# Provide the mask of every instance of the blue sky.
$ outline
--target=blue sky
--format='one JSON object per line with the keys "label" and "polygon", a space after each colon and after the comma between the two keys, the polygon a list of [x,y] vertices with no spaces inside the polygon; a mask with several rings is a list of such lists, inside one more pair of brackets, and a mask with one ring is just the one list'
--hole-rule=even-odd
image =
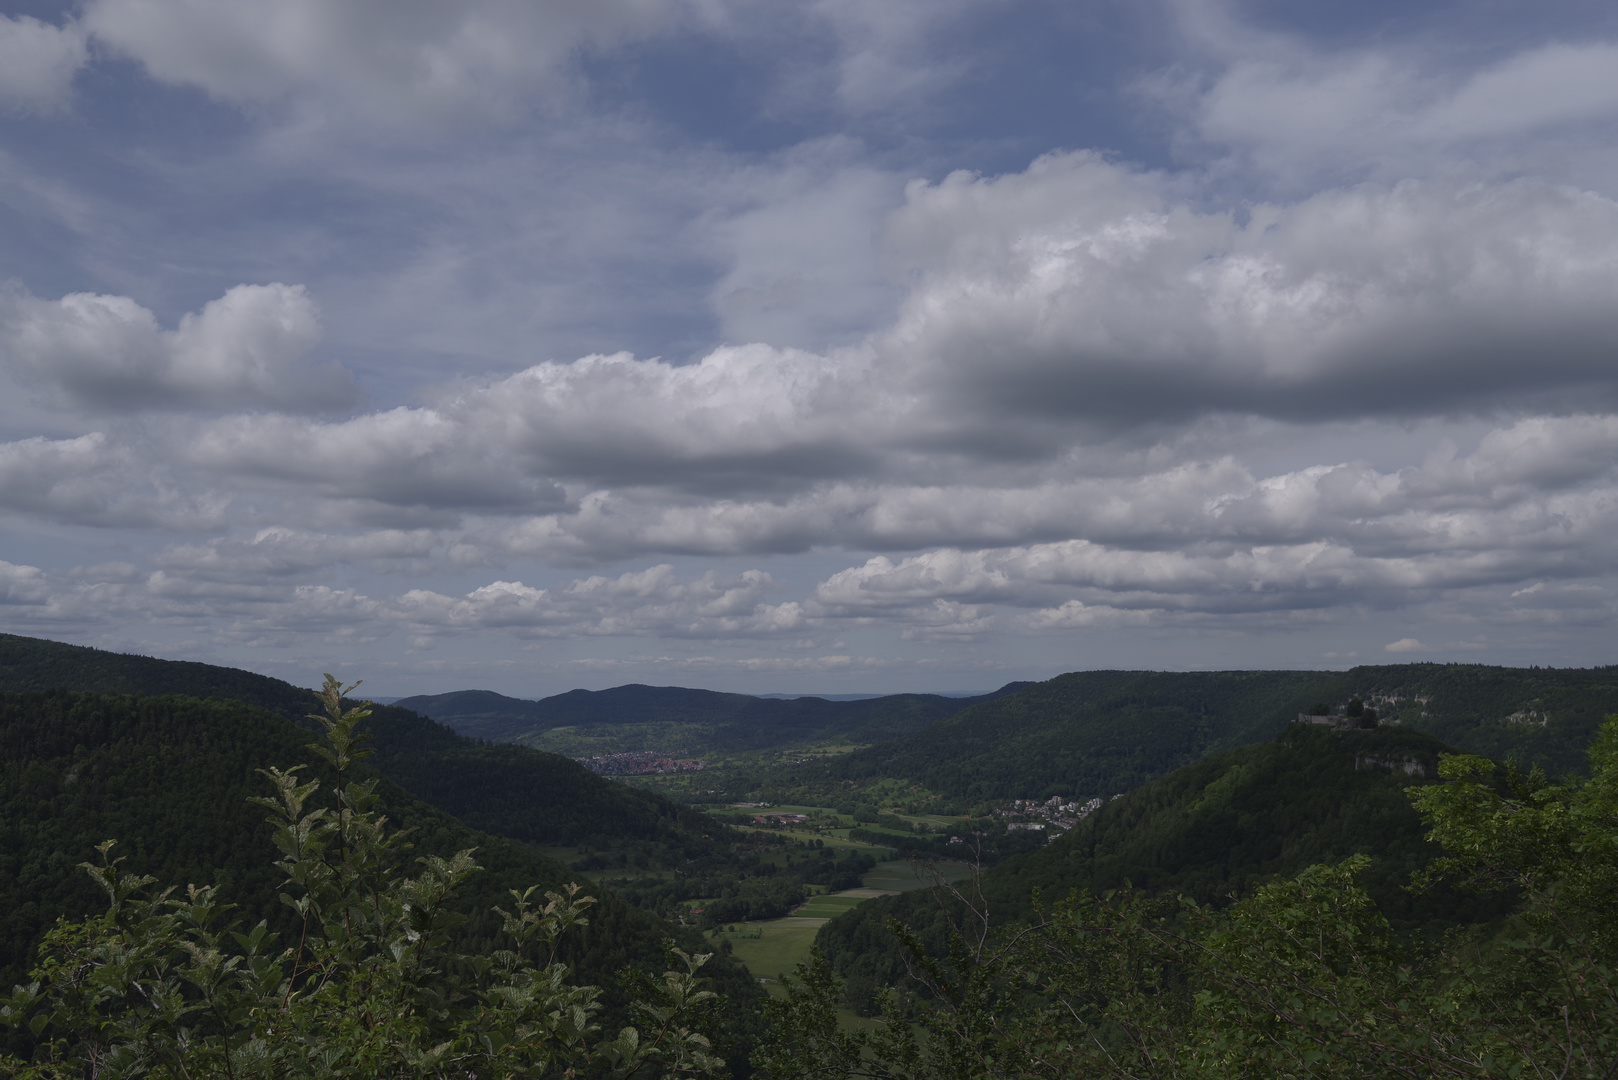
{"label": "blue sky", "polygon": [[480,686],[525,696],[635,681],[769,692],[978,689],[1078,668],[1333,667],[1414,659],[1574,665],[1611,663],[1618,582],[1618,14],[1609,3],[1342,4],[656,0],[92,0],[0,5],[0,628],[87,644],[238,665],[305,682],[337,669],[388,695]]}

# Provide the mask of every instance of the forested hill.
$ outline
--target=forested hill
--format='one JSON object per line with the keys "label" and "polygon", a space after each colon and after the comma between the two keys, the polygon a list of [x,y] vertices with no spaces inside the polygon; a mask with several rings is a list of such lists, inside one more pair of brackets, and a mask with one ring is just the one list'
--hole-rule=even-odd
{"label": "forested hill", "polygon": [[829,766],[832,777],[890,776],[910,780],[948,797],[977,801],[1054,795],[1102,798],[1129,790],[1220,748],[1252,742],[1272,735],[1289,717],[1309,708],[1324,679],[1320,672],[1175,673],[1102,671],[1067,674],[973,706],[936,724],[925,733],[850,753]]}
{"label": "forested hill", "polygon": [[[539,845],[590,844],[628,850],[655,865],[677,863],[713,846],[717,826],[662,796],[616,784],[592,774],[573,760],[521,747],[485,745],[398,706],[378,706],[365,728],[374,735],[375,768],[420,798],[479,829]],[[120,654],[12,635],[0,635],[0,691],[60,690],[149,695],[179,694],[235,700],[263,708],[307,727],[305,716],[319,707],[315,693],[269,677],[211,665]]]}
{"label": "forested hill", "polygon": [[1386,717],[1468,751],[1501,760],[1511,757],[1526,765],[1541,764],[1553,777],[1587,770],[1586,750],[1605,716],[1618,712],[1618,664],[1588,669],[1514,668],[1478,665],[1427,663],[1356,667],[1345,674],[1337,700],[1358,696]]}
{"label": "forested hill", "polygon": [[177,693],[202,698],[219,698],[249,703],[293,719],[316,709],[316,693],[280,680],[237,669],[189,661],[174,661],[114,652],[9,634],[0,634],[0,691],[69,689],[106,693],[156,695]]}
{"label": "forested hill", "polygon": [[379,771],[423,799],[478,829],[541,845],[604,845],[646,856],[655,865],[676,865],[713,847],[726,828],[669,798],[602,778],[569,758],[520,746],[482,743],[457,734],[444,726],[403,708],[378,706],[368,727],[376,732],[374,765]]}
{"label": "forested hill", "polygon": [[1618,709],[1618,666],[1589,669],[1508,668],[1452,664],[1363,666],[1346,672],[1229,672],[1187,673],[1100,671],[1067,674],[973,706],[937,723],[926,732],[853,752],[826,766],[831,780],[883,776],[909,780],[952,799],[979,801],[1054,795],[1100,798],[1127,791],[1211,752],[1271,738],[1296,716],[1319,702],[1340,711],[1356,696],[1398,725],[1429,733],[1467,751],[1544,766],[1553,775],[1584,769],[1583,751],[1605,714]]}
{"label": "forested hill", "polygon": [[[634,684],[598,691],[576,690],[535,701],[510,698],[490,691],[470,690],[402,699],[394,704],[427,715],[467,735],[498,741],[531,741],[554,729],[567,728],[583,732],[638,727],[653,740],[679,740],[683,728],[709,752],[733,752],[809,742],[871,743],[915,733],[974,704],[991,700],[1029,684],[1013,683],[994,693],[970,698],[952,698],[926,694],[901,694],[854,701],[832,701],[820,698],[773,699],[679,687],[657,687]],[[626,743],[621,733],[615,749],[660,749],[664,747]]]}
{"label": "forested hill", "polygon": [[1456,749],[1422,733],[1394,727],[1341,731],[1292,723],[1275,740],[1215,754],[1108,803],[1040,850],[1014,857],[990,871],[985,889],[1003,916],[1029,914],[1033,889],[1053,897],[1074,888],[1099,892],[1129,884],[1152,893],[1190,897],[1201,903],[1217,903],[1273,877],[1290,877],[1306,867],[1363,852],[1373,857],[1364,882],[1388,918],[1404,926],[1454,919],[1453,896],[1419,899],[1401,889],[1410,874],[1439,852],[1427,840],[1406,792],[1411,785],[1437,782],[1439,755]]}
{"label": "forested hill", "polygon": [[[1098,894],[1128,884],[1151,894],[1220,904],[1233,894],[1248,895],[1260,883],[1362,852],[1372,858],[1362,881],[1394,926],[1435,939],[1453,925],[1499,915],[1500,905],[1446,890],[1415,897],[1401,887],[1436,854],[1405,792],[1411,784],[1435,782],[1438,754],[1453,749],[1422,733],[1394,727],[1338,732],[1294,723],[1275,740],[1212,755],[1108,803],[1042,849],[1007,860],[984,874],[981,893],[992,916],[1001,923],[1029,917],[1036,888],[1052,903],[1076,888]],[[911,893],[866,903],[824,926],[817,941],[849,984],[851,1001],[864,1006],[876,988],[901,978],[903,956],[884,924],[896,916],[937,948],[947,938],[942,907],[926,893]]]}
{"label": "forested hill", "polygon": [[[60,915],[81,916],[104,908],[106,900],[77,864],[95,860],[94,845],[115,838],[130,870],[154,874],[163,884],[220,883],[248,926],[262,918],[287,930],[265,810],[246,801],[272,791],[260,768],[303,764],[312,777],[327,777],[327,766],[309,750],[310,733],[267,711],[237,702],[168,695],[142,696],[50,691],[0,694],[0,985],[9,988],[26,973],[27,954],[43,929]],[[459,905],[468,917],[466,945],[487,948],[498,925],[489,908],[509,901],[506,890],[538,883],[553,888],[572,878],[565,868],[525,845],[475,831],[391,783],[384,782],[381,791],[389,820],[413,830],[414,854],[448,855],[472,847],[485,870],[463,890]],[[663,939],[676,930],[602,891],[574,959],[584,981],[611,987],[615,970],[628,962],[661,971]],[[745,976],[728,968],[723,976],[743,996],[753,993]]]}

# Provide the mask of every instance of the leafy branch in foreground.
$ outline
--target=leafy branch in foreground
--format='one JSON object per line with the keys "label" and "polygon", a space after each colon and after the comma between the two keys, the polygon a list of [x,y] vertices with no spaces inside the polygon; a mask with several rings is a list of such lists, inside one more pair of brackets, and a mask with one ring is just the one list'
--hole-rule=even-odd
{"label": "leafy branch in foreground", "polygon": [[1358,879],[1368,861],[1360,855],[1261,887],[1225,910],[1150,900],[1128,890],[1037,907],[1035,920],[989,932],[986,912],[959,891],[940,895],[955,927],[948,956],[934,956],[901,925],[890,926],[911,953],[911,976],[925,1005],[913,1026],[894,1008],[881,1031],[843,1031],[837,1026],[838,983],[818,953],[788,986],[785,999],[766,1003],[768,1038],[753,1058],[765,1080],[872,1078],[876,1080],[1066,1080],[1070,1078],[1507,1077],[1609,1080],[1618,1075],[1618,718],[1612,716],[1590,750],[1592,777],[1560,786],[1510,768],[1504,792],[1494,784],[1492,762],[1460,754],[1443,758],[1440,783],[1410,792],[1434,839],[1448,851],[1412,888],[1448,878],[1475,890],[1510,890],[1522,899],[1506,924],[1455,935],[1441,948],[1398,943]]}
{"label": "leafy branch in foreground", "polygon": [[107,912],[79,922],[61,921],[45,938],[33,982],[0,1003],[0,1021],[27,1028],[38,1044],[32,1061],[0,1060],[0,1072],[25,1078],[90,1077],[258,1078],[395,1077],[715,1076],[725,1068],[697,1023],[716,1003],[699,972],[709,956],[668,951],[676,964],[633,1010],[639,1023],[609,1038],[598,1029],[599,988],[573,985],[557,948],[594,901],[573,885],[536,899],[535,888],[513,893],[510,909],[501,909],[506,946],[484,957],[455,953],[450,936],[461,920],[447,905],[459,885],[479,870],[470,850],[419,859],[415,877],[399,871],[408,844],[381,812],[374,779],[352,779],[356,765],[369,753],[357,725],[370,714],[367,705],[343,710],[344,687],[328,674],[323,687],[325,742],[315,747],[337,774],[331,806],[313,805],[322,785],[302,779],[299,768],[266,770],[274,796],[254,800],[269,809],[285,890],[281,895],[298,919],[297,940],[282,947],[263,922],[246,932],[221,926],[227,911],[213,887],[153,890],[156,879],[124,873],[109,841],[100,846],[101,863],[84,867],[109,895]]}

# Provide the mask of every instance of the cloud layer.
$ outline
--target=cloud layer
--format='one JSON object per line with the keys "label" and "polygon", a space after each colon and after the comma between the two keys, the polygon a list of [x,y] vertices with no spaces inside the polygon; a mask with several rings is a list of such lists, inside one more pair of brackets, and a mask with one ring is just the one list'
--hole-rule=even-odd
{"label": "cloud layer", "polygon": [[57,27],[24,15],[15,17],[0,16],[0,105],[17,111],[48,114],[63,111],[70,103],[74,76],[89,58],[84,33],[75,25]]}
{"label": "cloud layer", "polygon": [[[1258,641],[1306,641],[1294,658],[1589,655],[1589,628],[1610,626],[1618,571],[1618,164],[1607,137],[1618,116],[1618,25],[1519,22],[1326,26],[1196,1],[1109,13],[1096,5],[774,5],[623,0],[592,4],[91,0],[71,19],[0,18],[0,100],[12,139],[1,158],[0,345],[0,602],[13,626],[92,640],[197,642],[235,657],[321,647],[513,665],[530,652],[632,678],[655,670],[882,673],[1070,664],[1069,643],[1135,643],[1106,663],[1265,663]],[[1085,63],[1017,63],[1050,37]]]}
{"label": "cloud layer", "polygon": [[679,6],[656,0],[580,0],[539,5],[503,0],[460,0],[455,3],[293,0],[265,4],[234,0],[94,0],[84,9],[83,24],[100,43],[138,60],[154,78],[169,83],[194,86],[221,100],[252,106],[285,105],[335,112],[340,119],[394,123],[416,120],[512,119],[533,91],[552,89],[576,49],[607,46],[655,31],[683,13]]}

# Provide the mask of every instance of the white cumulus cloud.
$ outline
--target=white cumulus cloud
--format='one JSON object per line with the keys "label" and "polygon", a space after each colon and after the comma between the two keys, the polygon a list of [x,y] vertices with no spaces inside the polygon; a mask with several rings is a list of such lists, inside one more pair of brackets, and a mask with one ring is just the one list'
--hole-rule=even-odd
{"label": "white cumulus cloud", "polygon": [[74,22],[58,28],[26,15],[12,17],[0,15],[0,107],[27,113],[54,113],[64,109],[70,101],[73,81],[78,71],[88,61],[88,51],[83,30]]}
{"label": "white cumulus cloud", "polygon": [[1169,178],[1130,171],[1090,153],[1043,158],[1025,172],[991,179],[960,173],[934,185],[915,183],[887,233],[921,279],[880,348],[904,359],[930,393],[999,427],[1014,417],[1053,424],[1140,425],[1218,412],[1301,419],[1353,416],[1424,415],[1530,406],[1615,407],[1610,361],[1618,341],[1618,203],[1588,192],[1525,181],[1493,185],[1422,181],[1329,190],[1294,203],[1254,206],[1244,224],[1229,213],[1200,211],[1176,196]]}
{"label": "white cumulus cloud", "polygon": [[152,312],[126,297],[74,292],[55,302],[37,298],[14,286],[0,295],[0,357],[17,377],[53,389],[64,404],[98,411],[117,412],[157,409],[272,407],[286,411],[323,410],[352,403],[356,393],[351,377],[341,368],[308,363],[305,358],[321,336],[315,305],[301,286],[239,284],[197,312],[184,315],[174,330],[164,330]]}

